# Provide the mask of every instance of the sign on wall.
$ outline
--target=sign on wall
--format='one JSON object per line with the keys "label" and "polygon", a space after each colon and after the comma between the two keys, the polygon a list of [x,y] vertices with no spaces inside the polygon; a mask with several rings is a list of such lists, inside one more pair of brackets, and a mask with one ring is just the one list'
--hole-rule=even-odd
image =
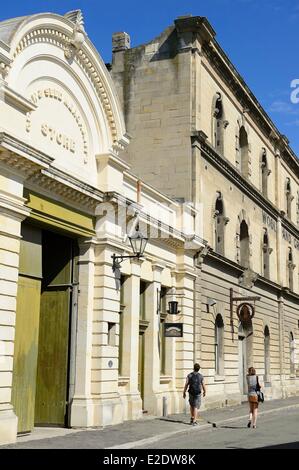
{"label": "sign on wall", "polygon": [[183,323],[164,323],[164,336],[167,337],[183,337]]}

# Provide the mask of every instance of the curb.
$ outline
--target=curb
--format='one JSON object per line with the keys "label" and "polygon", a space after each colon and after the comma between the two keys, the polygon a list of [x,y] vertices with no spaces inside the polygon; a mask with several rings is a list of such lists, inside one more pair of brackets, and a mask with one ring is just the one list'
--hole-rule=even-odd
{"label": "curb", "polygon": [[[166,439],[173,436],[177,436],[181,434],[189,434],[193,432],[198,432],[212,428],[210,427],[216,428],[220,425],[234,421],[242,419],[248,418],[248,412],[246,415],[242,415],[235,417],[216,422],[207,422],[207,424],[204,424],[197,427],[192,427],[185,429],[159,434],[151,437],[136,441],[126,443],[105,448],[110,450],[117,449],[130,449],[139,447],[145,445],[151,444],[161,440]],[[289,405],[282,407],[272,409],[259,412],[259,415],[265,415],[277,412],[284,410],[293,409],[299,408],[299,404],[295,404],[293,405]]]}

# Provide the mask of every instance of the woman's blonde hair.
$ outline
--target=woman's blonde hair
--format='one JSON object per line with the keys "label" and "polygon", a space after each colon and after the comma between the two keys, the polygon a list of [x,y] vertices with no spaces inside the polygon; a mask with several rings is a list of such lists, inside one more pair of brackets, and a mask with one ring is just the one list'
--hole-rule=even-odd
{"label": "woman's blonde hair", "polygon": [[248,370],[248,375],[256,375],[256,372],[254,368],[252,367],[251,366]]}

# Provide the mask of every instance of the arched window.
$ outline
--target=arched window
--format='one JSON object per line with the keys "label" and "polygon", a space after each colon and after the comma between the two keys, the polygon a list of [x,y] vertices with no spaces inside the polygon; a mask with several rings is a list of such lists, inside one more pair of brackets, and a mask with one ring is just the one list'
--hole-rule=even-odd
{"label": "arched window", "polygon": [[216,318],[215,325],[215,374],[218,375],[224,375],[224,325],[222,317],[219,313]]}
{"label": "arched window", "polygon": [[295,267],[294,263],[293,262],[293,256],[292,249],[293,248],[289,247],[288,258],[287,262],[288,282],[288,286],[290,290],[293,290],[293,271]]}
{"label": "arched window", "polygon": [[294,375],[296,371],[295,366],[295,343],[294,336],[292,332],[290,332],[289,340],[290,344],[290,374],[293,375]]}
{"label": "arched window", "polygon": [[268,326],[266,326],[264,330],[264,368],[265,372],[264,379],[265,383],[270,381],[270,334]]}
{"label": "arched window", "polygon": [[266,149],[263,149],[263,151],[261,161],[261,177],[262,193],[266,198],[268,195],[268,177],[270,173],[268,167],[267,156]]}
{"label": "arched window", "polygon": [[217,151],[222,154],[224,149],[223,143],[224,137],[224,118],[223,103],[221,93],[217,92],[213,100],[212,119],[212,134],[213,144]]}
{"label": "arched window", "polygon": [[240,225],[240,264],[248,269],[249,265],[249,235],[247,223],[243,219]]}
{"label": "arched window", "polygon": [[241,173],[246,177],[248,177],[249,161],[249,153],[248,136],[244,126],[241,126],[239,133],[239,146],[240,150],[241,166]]}
{"label": "arched window", "polygon": [[269,278],[270,276],[270,262],[269,256],[271,251],[269,245],[269,239],[267,230],[266,228],[263,237],[263,273],[264,277]]}
{"label": "arched window", "polygon": [[215,251],[220,254],[224,255],[224,238],[225,226],[227,223],[229,219],[225,217],[223,200],[221,192],[218,192],[218,196],[216,200],[215,209]]}
{"label": "arched window", "polygon": [[288,217],[291,218],[291,206],[292,200],[291,185],[290,178],[287,178],[286,181],[285,189],[286,203],[286,212]]}

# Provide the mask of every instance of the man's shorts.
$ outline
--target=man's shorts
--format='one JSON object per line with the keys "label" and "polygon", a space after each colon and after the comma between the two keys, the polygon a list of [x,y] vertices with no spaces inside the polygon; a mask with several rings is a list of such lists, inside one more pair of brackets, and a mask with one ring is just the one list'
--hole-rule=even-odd
{"label": "man's shorts", "polygon": [[190,406],[195,408],[199,409],[201,405],[201,395],[195,395],[197,396],[191,395],[189,392],[189,402]]}

